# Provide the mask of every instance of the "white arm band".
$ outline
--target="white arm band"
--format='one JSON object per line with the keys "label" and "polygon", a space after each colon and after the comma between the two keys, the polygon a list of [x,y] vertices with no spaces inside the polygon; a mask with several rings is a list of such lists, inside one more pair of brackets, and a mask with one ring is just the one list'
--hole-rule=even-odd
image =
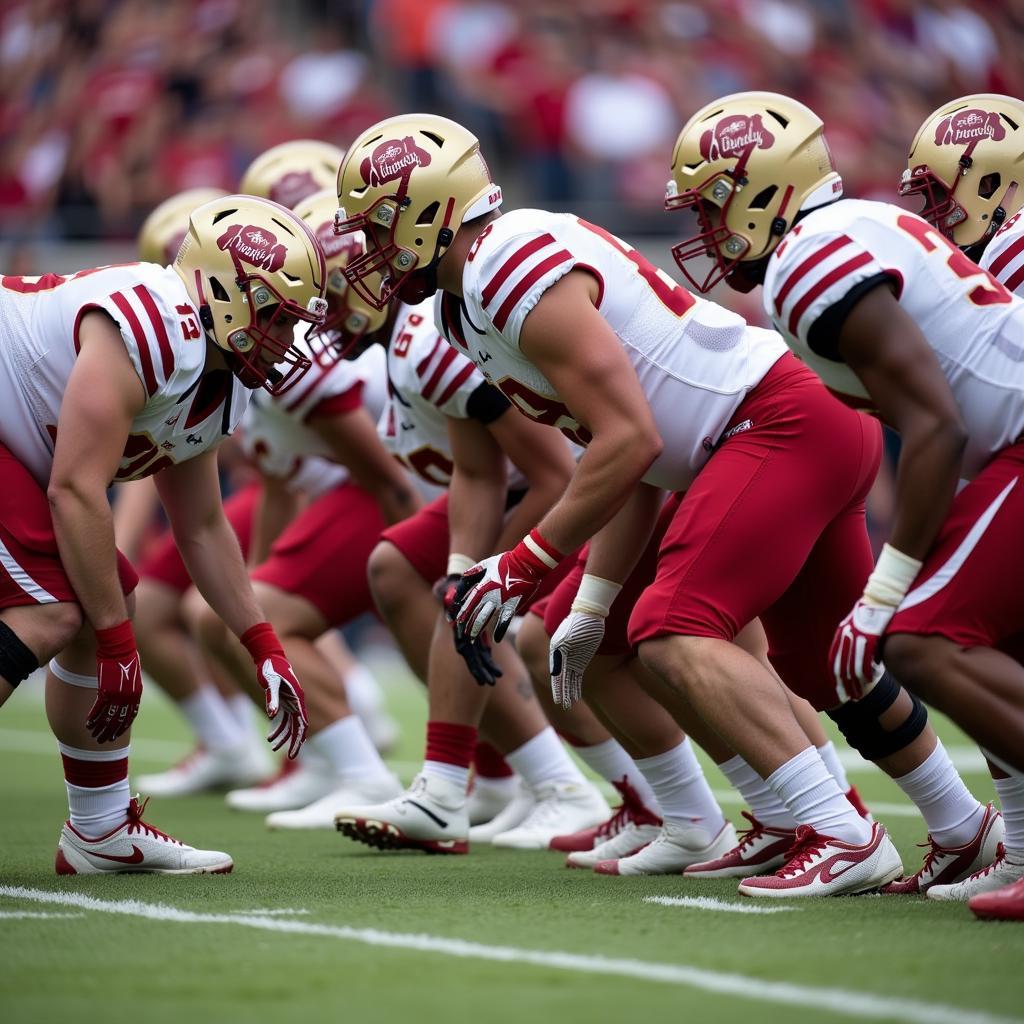
{"label": "white arm band", "polygon": [[867,599],[877,604],[898,607],[913,583],[922,566],[922,562],[904,554],[886,543],[865,588],[864,595]]}
{"label": "white arm band", "polygon": [[462,554],[453,552],[449,554],[447,564],[446,575],[461,575],[477,564],[476,560]]}
{"label": "white arm band", "polygon": [[609,613],[611,606],[623,585],[589,574],[584,574],[570,610],[574,612],[581,612],[605,618]]}

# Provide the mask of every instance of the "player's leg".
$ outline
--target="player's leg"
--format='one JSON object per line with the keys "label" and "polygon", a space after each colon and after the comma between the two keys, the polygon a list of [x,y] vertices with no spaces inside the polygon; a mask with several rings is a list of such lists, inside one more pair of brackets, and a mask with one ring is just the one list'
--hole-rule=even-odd
{"label": "player's leg", "polygon": [[76,635],[82,624],[81,609],[72,600],[40,604],[4,607],[0,612],[0,707],[4,704],[22,682]]}

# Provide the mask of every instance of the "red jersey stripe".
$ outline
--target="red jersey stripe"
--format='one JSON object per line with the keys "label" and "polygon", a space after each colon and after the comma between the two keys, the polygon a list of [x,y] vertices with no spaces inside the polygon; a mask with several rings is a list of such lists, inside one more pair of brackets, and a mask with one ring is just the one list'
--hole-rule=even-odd
{"label": "red jersey stripe", "polygon": [[306,375],[306,385],[294,394],[289,390],[286,398],[280,400],[281,408],[288,411],[293,410],[309,397],[312,393],[327,377],[329,368],[325,369],[322,365],[315,361]]}
{"label": "red jersey stripe", "polygon": [[795,305],[790,315],[788,323],[788,331],[796,337],[799,322],[803,314],[815,300],[819,296],[835,283],[860,268],[871,262],[873,258],[869,252],[862,252],[835,268],[813,285]]}
{"label": "red jersey stripe", "polygon": [[165,381],[169,380],[174,368],[174,355],[163,320],[150,291],[144,285],[136,285],[133,290],[141,302],[153,326],[161,354],[162,367]]}
{"label": "red jersey stripe", "polygon": [[417,375],[421,377],[425,374],[431,362],[438,351],[439,347],[446,344],[445,339],[438,335],[436,338],[435,343],[429,354],[420,361],[416,368]]}
{"label": "red jersey stripe", "polygon": [[1005,287],[1012,292],[1016,292],[1017,288],[1024,282],[1024,264],[1023,264],[1008,277],[1004,283]]}
{"label": "red jersey stripe", "polygon": [[435,405],[442,406],[449,400],[473,373],[476,368],[473,363],[468,363],[456,375],[439,397],[435,401]]}
{"label": "red jersey stripe", "polygon": [[448,369],[457,356],[456,350],[448,346],[447,350],[441,358],[437,367],[431,377],[421,390],[422,395],[429,400],[432,400],[432,394],[440,384],[441,380]]}
{"label": "red jersey stripe", "polygon": [[564,262],[573,260],[571,255],[567,250],[562,249],[547,258],[528,272],[510,292],[495,315],[493,322],[495,327],[499,332],[503,329],[510,315],[524,295],[547,273]]}
{"label": "red jersey stripe", "polygon": [[323,398],[312,407],[304,418],[303,423],[318,418],[332,418],[353,412],[361,406],[364,382],[359,380],[344,392]]}
{"label": "red jersey stripe", "polygon": [[989,269],[990,273],[994,276],[998,277],[1005,267],[1024,252],[1024,234],[1008,246],[999,256],[994,259]]}
{"label": "red jersey stripe", "polygon": [[111,295],[112,300],[127,322],[135,338],[143,374],[143,381],[148,395],[152,397],[158,389],[147,339],[140,322],[127,298],[120,291]]}
{"label": "red jersey stripe", "polygon": [[537,252],[549,245],[554,244],[555,240],[550,233],[544,233],[524,245],[509,257],[494,276],[483,289],[481,299],[483,308],[488,306],[507,279],[524,261]]}
{"label": "red jersey stripe", "polygon": [[795,285],[815,266],[829,257],[851,242],[850,238],[845,235],[841,235],[822,249],[812,254],[805,259],[795,268],[779,290],[775,298],[775,307],[776,315],[780,315],[785,300]]}

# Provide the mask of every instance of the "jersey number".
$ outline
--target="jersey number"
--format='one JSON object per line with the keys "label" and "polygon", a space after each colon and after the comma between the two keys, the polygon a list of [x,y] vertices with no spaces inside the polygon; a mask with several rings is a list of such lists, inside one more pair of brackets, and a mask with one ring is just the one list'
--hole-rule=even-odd
{"label": "jersey number", "polygon": [[515,379],[507,377],[496,383],[500,390],[528,418],[541,424],[557,427],[571,442],[584,446],[588,445],[592,439],[592,434],[585,428],[577,424],[566,406],[562,402],[539,395]]}
{"label": "jersey number", "polygon": [[416,313],[410,313],[406,319],[406,323],[403,327],[407,325],[409,329],[403,330],[392,346],[392,352],[395,357],[400,358],[406,357],[410,348],[413,337],[412,328],[418,327],[423,321],[423,316]]}

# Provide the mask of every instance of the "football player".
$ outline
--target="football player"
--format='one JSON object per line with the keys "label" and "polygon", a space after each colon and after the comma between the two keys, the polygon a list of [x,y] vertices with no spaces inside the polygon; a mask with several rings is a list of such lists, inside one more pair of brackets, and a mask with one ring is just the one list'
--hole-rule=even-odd
{"label": "football player", "polygon": [[[677,140],[666,206],[695,212],[700,230],[673,250],[683,273],[703,290],[722,278],[743,291],[763,282],[765,307],[790,347],[847,403],[872,409],[902,436],[893,531],[852,610],[838,624],[829,655],[838,700],[875,699],[883,637],[886,665],[913,690],[948,713],[989,751],[1020,768],[1024,720],[1024,669],[998,647],[1022,626],[1019,598],[1007,580],[1021,498],[1013,488],[1023,452],[1017,443],[1024,428],[1024,376],[1020,356],[1024,339],[1024,305],[927,221],[895,205],[844,199],[819,117],[799,102],[771,93],[745,93],[714,102],[694,115]],[[929,857],[907,887],[922,890],[963,880],[963,870],[976,856],[975,818],[950,805],[923,809],[931,831]],[[971,173],[971,152],[990,135],[1004,133],[999,112],[959,108],[940,129],[958,144],[961,173]],[[899,785],[920,804],[923,784],[934,792],[940,775],[939,747]],[[956,189],[965,202],[979,183],[974,176]],[[695,273],[692,261],[708,257],[711,265]],[[971,481],[953,500],[961,476]]]}
{"label": "football player", "polygon": [[147,824],[128,790],[128,734],[141,700],[141,669],[126,598],[138,579],[115,549],[107,490],[111,482],[153,475],[188,570],[208,601],[251,656],[273,725],[271,740],[297,754],[307,727],[302,690],[248,583],[237,541],[223,513],[216,463],[216,446],[238,424],[254,387],[284,394],[308,369],[311,361],[292,341],[298,323],[314,327],[325,317],[323,253],[303,222],[276,203],[232,195],[196,208],[172,268],[137,263],[34,278],[0,278],[0,390],[0,471],[3,475],[0,703],[39,665],[48,660],[47,713],[62,755],[70,809],[55,855],[57,873],[153,872],[185,873],[229,871],[233,860],[223,852],[194,850]]}
{"label": "football player", "polygon": [[[799,825],[791,859],[774,875],[744,879],[739,891],[756,896],[832,895],[879,888],[901,874],[901,862],[882,825],[865,821],[847,799],[800,727],[777,677],[731,641],[755,617],[762,616],[779,670],[791,686],[822,710],[837,703],[822,667],[840,606],[859,591],[868,548],[862,503],[877,469],[881,439],[877,426],[835,402],[774,333],[748,327],[742,319],[680,288],[622,240],[573,216],[528,210],[495,216],[501,196],[471,134],[444,118],[412,114],[376,124],[350,147],[339,174],[340,228],[368,233],[368,253],[347,267],[348,280],[372,303],[439,290],[437,316],[452,344],[461,347],[527,416],[559,427],[588,447],[563,498],[519,544],[465,574],[456,623],[472,637],[494,619],[496,639],[502,637],[515,610],[568,553],[593,537],[574,609],[553,652],[580,667],[598,647],[608,610],[649,542],[659,545],[655,576],[632,610],[628,638],[665,685],[662,694],[684,715],[689,706],[768,783]],[[842,724],[856,746],[895,773],[934,741],[921,708],[887,676],[877,699],[855,707]],[[684,492],[661,537],[655,532],[664,490]]]}

